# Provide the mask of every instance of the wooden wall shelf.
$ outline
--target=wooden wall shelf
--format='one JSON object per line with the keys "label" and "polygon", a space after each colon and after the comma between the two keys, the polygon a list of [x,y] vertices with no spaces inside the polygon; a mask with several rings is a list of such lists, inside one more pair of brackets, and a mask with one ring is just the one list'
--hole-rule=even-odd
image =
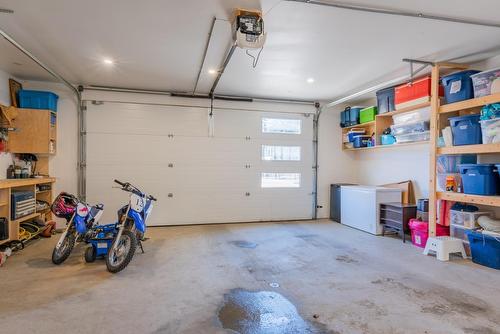
{"label": "wooden wall shelf", "polygon": [[488,104],[497,103],[500,101],[500,93],[491,95],[477,98],[476,98],[455,103],[443,105],[439,107],[439,113],[446,113],[460,111],[474,108],[481,107]]}
{"label": "wooden wall shelf", "polygon": [[[382,114],[376,115],[375,120],[370,122],[353,126],[342,128],[342,151],[365,151],[383,148],[384,149],[395,148],[405,146],[421,145],[429,142],[427,141],[388,145],[381,145],[380,138],[384,131],[393,124],[392,116],[425,108],[430,106],[430,101],[413,106]],[[372,147],[360,148],[346,148],[344,144],[344,137],[352,128],[359,128],[366,129],[366,134],[369,135],[375,134],[376,140],[376,145]]]}
{"label": "wooden wall shelf", "polygon": [[499,142],[494,144],[490,144],[468,145],[461,146],[443,147],[437,149],[437,155],[449,155],[472,154],[493,154],[500,153],[500,146]]}
{"label": "wooden wall shelf", "polygon": [[460,193],[448,192],[437,192],[437,199],[459,202],[469,203],[474,204],[491,206],[500,207],[500,196],[490,196],[472,195]]}
{"label": "wooden wall shelf", "polygon": [[421,145],[425,145],[429,144],[429,141],[421,141],[417,142],[414,142],[397,144],[389,145],[380,145],[371,147],[359,148],[351,148],[353,149],[344,148],[344,151],[366,151],[382,149],[395,149],[403,147],[416,146]]}

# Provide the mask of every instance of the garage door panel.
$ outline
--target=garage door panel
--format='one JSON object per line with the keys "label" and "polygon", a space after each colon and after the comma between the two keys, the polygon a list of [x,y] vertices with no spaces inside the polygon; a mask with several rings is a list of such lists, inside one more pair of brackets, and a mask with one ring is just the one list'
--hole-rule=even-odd
{"label": "garage door panel", "polygon": [[208,109],[202,108],[159,106],[141,104],[119,103],[106,102],[101,105],[89,105],[87,113],[87,121],[89,132],[104,133],[127,134],[168,135],[168,134],[192,136],[208,136]]}
{"label": "garage door panel", "polygon": [[[312,164],[312,140],[309,136],[312,124],[304,115],[286,115],[291,118],[298,117],[303,120],[301,135],[261,134],[261,116],[281,118],[282,114],[254,112],[218,112],[215,118],[215,137],[207,136],[207,122],[206,113],[195,110],[188,111],[189,115],[184,115],[186,108],[171,109],[160,106],[144,106],[143,110],[135,105],[117,109],[115,104],[106,104],[99,106],[90,105],[87,120],[88,131],[87,142],[87,197],[90,203],[101,201],[106,205],[104,221],[116,220],[116,210],[128,201],[128,196],[121,191],[113,188],[113,178],[130,182],[159,198],[148,225],[199,224],[208,223],[299,219],[311,218]],[[288,145],[301,147],[301,161],[262,161],[261,150],[263,145]],[[301,173],[301,188],[261,188],[261,176],[263,172],[272,173]],[[110,123],[116,117],[122,118],[114,123]],[[168,136],[169,132],[177,132],[172,136]],[[136,115],[144,111],[144,115]],[[106,127],[101,123],[108,123]]]}

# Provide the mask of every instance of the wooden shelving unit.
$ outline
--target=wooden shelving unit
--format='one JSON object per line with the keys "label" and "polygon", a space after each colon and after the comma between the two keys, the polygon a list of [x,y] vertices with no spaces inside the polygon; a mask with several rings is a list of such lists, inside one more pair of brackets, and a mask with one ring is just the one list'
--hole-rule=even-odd
{"label": "wooden shelving unit", "polygon": [[[415,146],[429,143],[429,141],[425,141],[387,145],[381,145],[380,140],[380,136],[383,134],[384,130],[391,126],[393,122],[392,116],[422,109],[430,106],[430,101],[413,106],[381,114],[376,116],[374,121],[349,127],[342,128],[342,150],[351,152],[358,151],[363,151],[379,149],[387,149],[408,146]],[[366,129],[367,135],[375,134],[376,140],[376,145],[372,147],[360,148],[346,148],[344,144],[344,137],[352,128],[361,128]]]}
{"label": "wooden shelving unit", "polygon": [[56,179],[52,178],[33,178],[31,179],[14,179],[0,180],[0,217],[6,217],[9,225],[9,238],[0,241],[0,245],[15,240],[19,240],[19,230],[20,224],[38,217],[42,217],[47,220],[51,218],[51,214],[50,211],[45,211],[37,212],[11,221],[11,193],[16,190],[33,191],[36,199],[40,199],[50,203],[52,202],[52,190],[44,191],[36,194],[36,185],[43,184],[48,184],[53,185]]}
{"label": "wooden shelving unit", "polygon": [[[476,113],[485,105],[500,102],[500,93],[450,104],[442,105],[440,100],[436,97],[438,93],[440,76],[443,71],[455,70],[458,71],[468,68],[462,64],[438,63],[432,68],[432,89],[431,110],[431,122],[430,126],[431,130],[430,149],[430,195],[429,197],[430,203],[436,203],[437,200],[443,200],[489,206],[500,207],[500,196],[482,196],[451,192],[441,192],[437,191],[437,156],[442,155],[481,154],[500,154],[500,144],[486,144],[445,147],[437,147],[437,144],[441,129],[448,125],[448,118],[453,116]],[[429,205],[429,231],[430,235],[435,236],[437,218],[436,205]]]}

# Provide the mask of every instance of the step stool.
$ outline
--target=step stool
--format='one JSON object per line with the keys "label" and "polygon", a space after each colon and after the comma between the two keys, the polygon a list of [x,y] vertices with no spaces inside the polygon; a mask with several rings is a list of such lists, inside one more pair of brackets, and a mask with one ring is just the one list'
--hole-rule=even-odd
{"label": "step stool", "polygon": [[463,258],[466,259],[467,257],[463,243],[463,240],[447,236],[441,236],[437,237],[429,237],[424,250],[423,254],[428,255],[430,250],[436,252],[436,258],[441,261],[449,261],[449,255],[453,253],[461,253]]}

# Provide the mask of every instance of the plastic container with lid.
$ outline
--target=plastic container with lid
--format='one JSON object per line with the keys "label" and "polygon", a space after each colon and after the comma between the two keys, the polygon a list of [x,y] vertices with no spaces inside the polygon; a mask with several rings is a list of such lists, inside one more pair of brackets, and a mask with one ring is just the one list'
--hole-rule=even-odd
{"label": "plastic container with lid", "polygon": [[395,125],[399,125],[417,122],[420,121],[429,121],[430,119],[431,108],[429,107],[426,107],[412,111],[398,114],[392,116]]}
{"label": "plastic container with lid", "polygon": [[455,146],[470,145],[481,144],[482,142],[481,126],[479,122],[480,118],[480,114],[475,114],[473,115],[469,115],[454,117],[450,117],[449,120],[453,135],[453,145]]}
{"label": "plastic container with lid", "polygon": [[416,122],[398,125],[391,125],[391,134],[395,136],[414,133],[419,133],[424,132],[429,130],[430,122],[428,121],[418,121]]}
{"label": "plastic container with lid", "polygon": [[472,75],[471,78],[473,83],[474,95],[476,98],[493,94],[500,93],[500,68],[485,71]]}
{"label": "plastic container with lid", "polygon": [[430,138],[430,131],[426,131],[424,132],[407,134],[403,135],[395,136],[396,138],[397,143],[406,143],[424,141],[428,141]]}
{"label": "plastic container with lid", "polygon": [[500,119],[491,119],[489,120],[484,120],[480,121],[481,127],[482,139],[482,143],[485,144],[500,143]]}
{"label": "plastic container with lid", "polygon": [[362,148],[367,147],[371,145],[371,136],[363,135],[359,135],[354,137],[354,148]]}
{"label": "plastic container with lid", "polygon": [[475,231],[471,230],[466,232],[470,243],[471,254],[473,262],[482,265],[495,269],[500,269],[500,237],[489,235]]}
{"label": "plastic container with lid", "polygon": [[460,226],[471,229],[478,227],[477,219],[481,216],[486,216],[491,217],[493,213],[484,211],[479,211],[473,212],[461,211],[450,209],[450,221],[451,225]]}
{"label": "plastic container with lid", "polygon": [[481,195],[496,195],[498,187],[498,174],[495,170],[495,164],[460,164],[459,166],[462,179],[463,192],[466,194]]}
{"label": "plastic container with lid", "polygon": [[444,87],[446,103],[453,103],[473,98],[474,96],[473,84],[472,81],[471,76],[480,72],[475,70],[467,70],[456,73],[453,73],[449,75],[443,77],[441,81]]}
{"label": "plastic container with lid", "polygon": [[[428,226],[428,222],[420,221],[416,219],[410,219],[409,224],[408,224],[411,231],[412,241],[413,244],[418,247],[425,248],[429,235]],[[444,226],[437,224],[436,227],[436,236],[450,236],[450,231],[449,227]]]}
{"label": "plastic container with lid", "polygon": [[381,114],[394,111],[395,109],[395,105],[394,101],[395,95],[395,87],[390,87],[378,91],[376,92],[377,100],[377,105],[378,113]]}

